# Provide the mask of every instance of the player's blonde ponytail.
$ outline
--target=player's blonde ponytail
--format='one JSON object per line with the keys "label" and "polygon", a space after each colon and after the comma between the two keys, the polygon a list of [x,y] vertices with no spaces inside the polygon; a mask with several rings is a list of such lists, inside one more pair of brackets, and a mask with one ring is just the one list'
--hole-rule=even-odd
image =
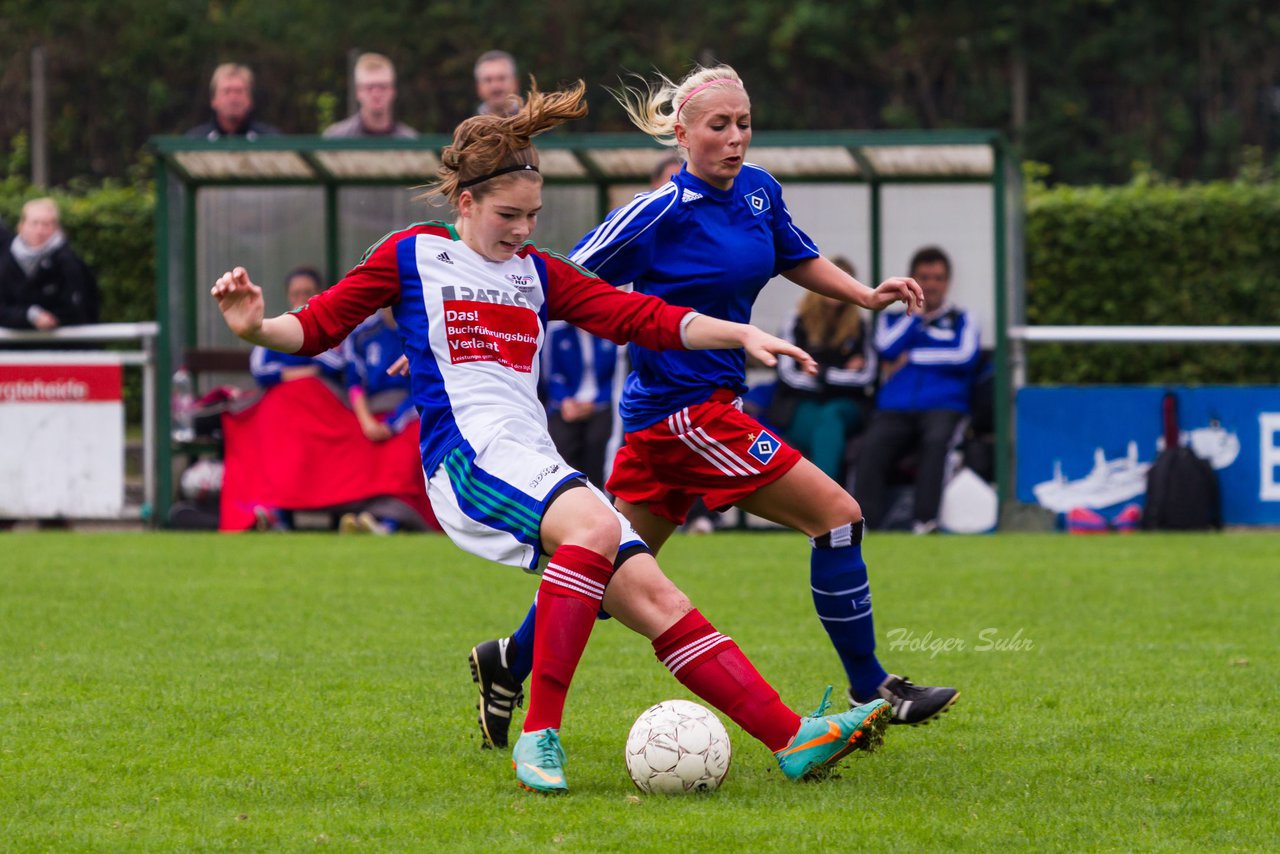
{"label": "player's blonde ponytail", "polygon": [[708,68],[697,66],[677,84],[659,72],[653,82],[637,75],[637,86],[623,85],[618,90],[608,90],[622,107],[636,127],[663,145],[676,147],[675,127],[677,123],[687,124],[701,112],[700,105],[703,93],[727,85],[734,86],[745,91],[741,79],[735,70],[726,64]]}

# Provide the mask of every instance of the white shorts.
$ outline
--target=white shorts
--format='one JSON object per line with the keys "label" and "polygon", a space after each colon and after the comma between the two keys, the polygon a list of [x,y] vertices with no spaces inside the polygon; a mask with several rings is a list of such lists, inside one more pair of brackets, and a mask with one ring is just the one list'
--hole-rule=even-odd
{"label": "white shorts", "polygon": [[620,526],[620,550],[644,543],[623,515],[619,514],[600,490],[561,458],[548,441],[547,447],[531,447],[527,440],[501,434],[476,451],[467,441],[447,454],[441,465],[427,477],[427,494],[437,519],[450,539],[465,551],[499,563],[537,572],[542,552],[539,528],[550,497],[565,483],[578,478],[615,514]]}

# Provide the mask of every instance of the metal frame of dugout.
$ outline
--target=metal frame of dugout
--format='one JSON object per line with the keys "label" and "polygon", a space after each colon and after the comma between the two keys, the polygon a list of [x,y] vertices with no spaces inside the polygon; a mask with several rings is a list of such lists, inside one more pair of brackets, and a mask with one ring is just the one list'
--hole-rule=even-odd
{"label": "metal frame of dugout", "polygon": [[[990,278],[967,290],[962,302],[985,318],[984,346],[993,350],[997,376],[997,489],[1002,501],[1011,497],[1012,447],[1009,353],[1006,333],[1010,317],[1020,317],[1023,270],[1021,172],[1004,138],[994,130],[941,131],[756,131],[748,157],[783,181],[794,218],[829,256],[844,243],[863,246],[860,279],[877,282],[906,265],[900,251],[886,263],[886,249],[921,222],[931,220],[943,231],[962,225],[969,230],[956,239]],[[430,135],[411,140],[329,139],[287,136],[213,141],[157,136],[149,144],[156,156],[156,290],[159,327],[155,400],[170,400],[170,380],[187,349],[208,346],[211,333],[196,321],[209,284],[200,278],[196,257],[211,235],[201,218],[200,195],[224,189],[312,188],[316,204],[307,203],[318,223],[314,236],[323,271],[331,282],[358,259],[342,257],[344,191],[360,188],[412,188],[427,184],[437,172],[440,150],[452,140],[445,135]],[[549,195],[559,188],[576,188],[577,207],[587,208],[592,224],[627,197],[619,192],[645,190],[651,169],[670,152],[639,133],[577,135],[552,133],[538,139],[541,169]],[[173,497],[172,444],[161,437],[158,447],[155,520],[165,520]],[[156,437],[171,436],[170,407],[155,406]],[[963,200],[952,202],[953,213],[935,210],[931,199],[941,199],[953,188],[964,188]],[[447,207],[437,214],[405,218],[398,226],[416,219],[449,217]],[[801,198],[812,187],[820,201],[808,206]],[[942,242],[922,232],[915,244]],[[241,261],[225,257],[223,270]],[[830,214],[832,203],[847,213]],[[564,205],[553,201],[551,215]],[[979,203],[967,210],[965,199]]]}

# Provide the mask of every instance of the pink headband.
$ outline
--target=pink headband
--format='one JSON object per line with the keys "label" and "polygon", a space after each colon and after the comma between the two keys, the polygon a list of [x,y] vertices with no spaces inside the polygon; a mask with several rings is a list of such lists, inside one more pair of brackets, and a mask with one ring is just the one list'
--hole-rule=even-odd
{"label": "pink headband", "polygon": [[714,85],[725,84],[742,87],[742,84],[730,78],[718,78],[695,87],[680,103],[675,112],[675,117],[677,121],[681,111],[691,98],[706,89]]}

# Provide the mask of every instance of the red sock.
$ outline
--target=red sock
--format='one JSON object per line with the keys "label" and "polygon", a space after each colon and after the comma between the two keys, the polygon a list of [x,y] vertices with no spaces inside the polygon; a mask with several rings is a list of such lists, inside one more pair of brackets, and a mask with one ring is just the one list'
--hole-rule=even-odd
{"label": "red sock", "polygon": [[758,672],[732,639],[720,634],[695,608],[653,642],[656,655],[680,682],[700,697],[727,715],[747,732],[775,752],[783,748],[799,729],[800,717],[782,703],[776,691]]}
{"label": "red sock", "polygon": [[613,571],[612,563],[603,556],[580,546],[563,545],[556,550],[542,576],[537,597],[538,614],[535,622],[529,708],[523,726],[524,732],[560,727],[568,688],[594,625],[606,585]]}

